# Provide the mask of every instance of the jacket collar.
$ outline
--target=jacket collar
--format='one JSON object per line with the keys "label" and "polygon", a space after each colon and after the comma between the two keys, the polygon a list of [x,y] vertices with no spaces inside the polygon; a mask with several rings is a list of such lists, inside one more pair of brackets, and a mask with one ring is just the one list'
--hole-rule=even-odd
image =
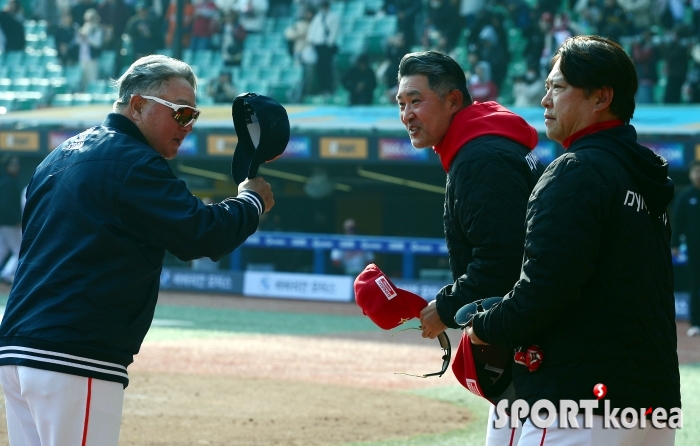
{"label": "jacket collar", "polygon": [[109,113],[101,125],[105,127],[113,128],[138,140],[150,147],[150,146],[145,137],[135,124],[129,119],[123,115],[116,113]]}

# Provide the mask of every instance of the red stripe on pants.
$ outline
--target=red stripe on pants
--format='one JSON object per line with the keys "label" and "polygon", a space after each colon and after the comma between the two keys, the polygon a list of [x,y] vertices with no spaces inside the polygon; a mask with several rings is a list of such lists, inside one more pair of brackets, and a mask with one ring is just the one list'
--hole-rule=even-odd
{"label": "red stripe on pants", "polygon": [[89,419],[91,399],[91,390],[92,378],[88,378],[88,386],[87,391],[86,406],[84,424],[84,428],[82,441],[81,445],[84,446],[87,444],[87,438]]}

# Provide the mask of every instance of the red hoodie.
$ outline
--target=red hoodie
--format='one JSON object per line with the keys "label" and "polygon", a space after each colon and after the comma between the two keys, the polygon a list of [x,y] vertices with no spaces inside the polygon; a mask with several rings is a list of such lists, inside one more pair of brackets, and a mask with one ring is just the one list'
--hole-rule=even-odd
{"label": "red hoodie", "polygon": [[524,145],[531,150],[537,145],[538,137],[536,130],[522,118],[499,104],[495,102],[474,102],[473,104],[461,110],[455,114],[448,130],[442,141],[432,148],[438,155],[445,171],[448,172],[451,162],[462,147],[468,142],[478,137],[486,135],[496,135],[508,138]]}

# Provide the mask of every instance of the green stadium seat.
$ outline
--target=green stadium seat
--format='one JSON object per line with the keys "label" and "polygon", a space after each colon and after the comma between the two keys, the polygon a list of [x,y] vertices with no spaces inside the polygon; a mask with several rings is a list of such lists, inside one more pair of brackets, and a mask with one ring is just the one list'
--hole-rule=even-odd
{"label": "green stadium seat", "polygon": [[15,110],[14,106],[15,102],[15,101],[14,97],[10,97],[0,96],[0,114],[2,114],[10,112]]}
{"label": "green stadium seat", "polygon": [[51,81],[47,78],[31,78],[31,84],[28,91],[40,93],[43,96],[45,96],[52,92],[52,88]]}
{"label": "green stadium seat", "polygon": [[384,15],[386,16],[377,17],[375,18],[373,31],[382,34],[387,37],[396,34],[397,26],[397,17],[394,15]]}
{"label": "green stadium seat", "polygon": [[24,58],[24,51],[13,51],[5,53],[4,57],[3,64],[10,67],[17,67],[22,65]]}
{"label": "green stadium seat", "polygon": [[268,95],[277,101],[281,103],[285,103],[289,102],[289,96],[290,92],[293,87],[293,84],[288,82],[277,82],[275,83],[271,83],[268,90]]}
{"label": "green stadium seat", "polygon": [[366,9],[366,5],[364,0],[352,0],[347,2],[344,13],[345,16],[350,17],[361,17],[365,15]]}
{"label": "green stadium seat", "polygon": [[199,50],[194,52],[193,63],[201,67],[211,65],[213,58],[213,50]]}
{"label": "green stadium seat", "polygon": [[260,48],[262,45],[262,39],[263,41],[262,35],[258,34],[249,34],[246,38],[244,42],[244,46],[245,50],[254,50]]}
{"label": "green stadium seat", "polygon": [[387,36],[382,33],[371,33],[366,36],[365,42],[366,46],[366,51],[370,57],[375,59],[382,58],[386,50],[386,46]]}
{"label": "green stadium seat", "polygon": [[29,91],[31,84],[31,79],[29,78],[14,78],[12,84],[11,91],[18,92],[24,92]]}
{"label": "green stadium seat", "polygon": [[[273,20],[268,19],[268,21],[273,21],[274,25],[273,31],[283,33],[285,29],[289,27],[294,21],[293,17],[291,16],[289,17],[279,17]],[[332,4],[341,3],[343,2],[335,2]]]}
{"label": "green stadium seat", "polygon": [[110,88],[108,81],[105,79],[98,79],[90,82],[87,86],[85,92],[93,94],[100,94],[107,93]]}
{"label": "green stadium seat", "polygon": [[4,77],[0,78],[0,92],[4,92],[11,91],[12,83],[12,79]]}
{"label": "green stadium seat", "polygon": [[335,2],[330,2],[330,6],[329,7],[330,11],[336,14],[340,17],[342,17],[345,13],[345,8],[346,2],[342,1],[333,1]]}
{"label": "green stadium seat", "polygon": [[192,49],[187,48],[182,50],[182,54],[181,56],[183,61],[189,64],[193,64],[194,52]]}
{"label": "green stadium seat", "polygon": [[93,95],[88,93],[74,93],[73,96],[73,105],[88,105],[92,103],[93,101]]}
{"label": "green stadium seat", "polygon": [[91,104],[99,104],[112,105],[117,99],[117,93],[99,93],[92,95]]}
{"label": "green stadium seat", "polygon": [[54,107],[68,107],[73,105],[73,98],[72,94],[62,93],[64,94],[56,94],[51,101],[51,105]]}
{"label": "green stadium seat", "polygon": [[112,50],[104,50],[100,53],[99,60],[100,72],[103,77],[109,77],[113,76],[116,64],[116,60],[117,56],[116,51]]}
{"label": "green stadium seat", "polygon": [[360,16],[355,19],[353,26],[353,33],[359,33],[365,35],[370,32],[372,32],[375,24],[374,18],[366,16]]}

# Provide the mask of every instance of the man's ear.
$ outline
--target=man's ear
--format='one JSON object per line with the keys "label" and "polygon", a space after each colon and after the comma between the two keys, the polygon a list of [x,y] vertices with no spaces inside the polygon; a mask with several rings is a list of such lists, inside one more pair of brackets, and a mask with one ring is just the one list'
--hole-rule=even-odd
{"label": "man's ear", "polygon": [[463,103],[464,99],[461,90],[455,89],[448,93],[446,99],[449,101],[450,107],[456,111],[461,109],[463,107]]}
{"label": "man's ear", "polygon": [[134,119],[139,119],[143,105],[144,107],[145,99],[138,95],[135,95],[130,98],[129,104],[129,108],[131,115]]}
{"label": "man's ear", "polygon": [[597,90],[597,95],[596,106],[597,110],[602,111],[609,108],[614,96],[614,92],[612,88],[613,87],[605,86]]}

